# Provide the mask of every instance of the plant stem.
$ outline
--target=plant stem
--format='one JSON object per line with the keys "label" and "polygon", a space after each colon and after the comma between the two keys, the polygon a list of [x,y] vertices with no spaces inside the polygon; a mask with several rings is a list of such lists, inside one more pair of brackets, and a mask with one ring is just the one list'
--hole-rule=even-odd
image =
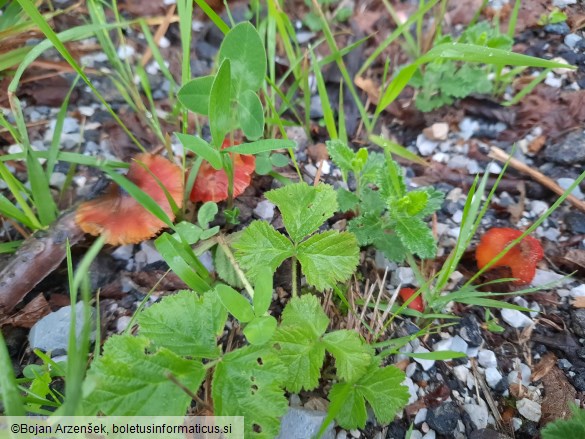
{"label": "plant stem", "polygon": [[218,245],[219,245],[226,255],[239,278],[242,282],[247,293],[253,300],[254,294],[254,290],[241,269],[223,236],[219,235],[217,238]]}
{"label": "plant stem", "polygon": [[296,256],[293,256],[292,259],[292,276],[291,274],[292,280],[292,294],[293,298],[298,296],[297,277],[297,260]]}

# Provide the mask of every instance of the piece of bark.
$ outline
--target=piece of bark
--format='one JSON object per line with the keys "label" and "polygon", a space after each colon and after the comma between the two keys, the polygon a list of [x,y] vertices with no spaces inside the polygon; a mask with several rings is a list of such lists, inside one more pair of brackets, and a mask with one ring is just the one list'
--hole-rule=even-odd
{"label": "piece of bark", "polygon": [[84,234],[75,222],[75,210],[70,210],[57,219],[47,230],[40,230],[27,239],[22,245],[11,260],[0,272],[0,315],[7,314],[42,280],[60,265],[66,255],[67,240],[71,246],[80,240]]}

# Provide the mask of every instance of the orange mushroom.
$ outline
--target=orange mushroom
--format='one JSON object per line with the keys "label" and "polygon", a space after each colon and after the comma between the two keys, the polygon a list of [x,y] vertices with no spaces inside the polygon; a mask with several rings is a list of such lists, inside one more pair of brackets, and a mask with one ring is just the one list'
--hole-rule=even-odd
{"label": "orange mushroom", "polygon": [[[204,161],[201,166],[198,173],[190,195],[190,200],[194,202],[217,202],[222,201],[228,198],[228,180],[226,172],[223,169],[219,170],[214,169],[208,162]],[[255,169],[255,156],[235,153],[231,153],[234,167],[233,198],[240,196],[250,184],[252,174]],[[233,146],[227,138],[222,145],[222,149]],[[240,142],[235,141],[234,145],[240,144]]]}
{"label": "orange mushroom", "polygon": [[[538,240],[530,236],[525,236],[520,242],[513,247],[500,259],[490,268],[506,266],[510,268],[512,276],[517,279],[513,282],[518,285],[522,285],[529,284],[535,276],[537,263],[543,258],[544,254],[541,244]],[[476,250],[476,258],[478,266],[481,269],[491,261],[513,241],[521,236],[523,232],[510,228],[492,228],[483,235]]]}
{"label": "orange mushroom", "polygon": [[[164,227],[165,223],[158,219],[115,183],[111,182],[106,190],[105,194],[95,199],[83,203],[77,208],[75,221],[84,232],[95,236],[102,235],[106,238],[106,243],[114,245],[122,245],[141,242],[152,237]],[[170,204],[163,190],[153,175],[163,184],[177,205],[181,208],[184,189],[182,170],[179,166],[160,156],[149,154],[138,154],[131,165],[126,177],[147,194],[162,208],[172,221],[175,217]],[[138,162],[142,163],[150,172],[143,168]]]}
{"label": "orange mushroom", "polygon": [[[424,312],[424,303],[421,295],[419,295],[406,306],[409,308],[420,312]],[[402,300],[405,302],[414,294],[415,294],[416,290],[409,288],[401,288],[399,294]]]}

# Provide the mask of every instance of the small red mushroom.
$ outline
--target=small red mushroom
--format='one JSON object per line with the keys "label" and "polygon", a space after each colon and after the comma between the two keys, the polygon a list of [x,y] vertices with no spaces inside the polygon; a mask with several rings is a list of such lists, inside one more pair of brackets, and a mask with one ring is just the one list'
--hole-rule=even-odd
{"label": "small red mushroom", "polygon": [[[152,214],[127,193],[120,188],[116,183],[111,182],[106,190],[104,195],[81,204],[77,209],[75,219],[80,228],[85,232],[95,236],[104,235],[107,244],[120,245],[137,243],[150,238],[165,227],[165,223]],[[138,154],[131,165],[126,177],[147,194],[162,208],[172,221],[175,217],[170,204],[163,190],[153,175],[163,184],[177,205],[181,208],[184,192],[183,175],[180,167],[166,159],[160,156],[149,154]],[[139,162],[146,166],[152,175],[138,163]]]}
{"label": "small red mushroom", "polygon": [[[424,312],[424,305],[423,300],[420,294],[408,304],[408,308],[421,312]],[[414,294],[415,294],[416,290],[409,288],[401,288],[399,294],[402,300],[405,302]]]}
{"label": "small red mushroom", "polygon": [[[535,276],[537,263],[543,258],[544,254],[541,244],[538,240],[530,236],[525,236],[520,242],[513,247],[500,259],[490,268],[506,266],[510,268],[512,276],[517,279],[513,282],[518,285],[522,285],[529,284]],[[521,236],[523,232],[512,228],[492,228],[483,235],[476,250],[476,258],[478,266],[481,269],[491,261],[509,245],[513,241]]]}
{"label": "small red mushroom", "polygon": [[[190,195],[190,200],[194,202],[218,202],[228,199],[228,180],[226,172],[223,169],[219,170],[214,169],[208,162],[204,161],[201,166],[198,173]],[[250,184],[252,174],[255,169],[255,156],[235,153],[231,153],[234,167],[233,198],[240,196]],[[233,146],[227,138],[222,145],[222,149]],[[235,141],[233,145],[241,144]]]}

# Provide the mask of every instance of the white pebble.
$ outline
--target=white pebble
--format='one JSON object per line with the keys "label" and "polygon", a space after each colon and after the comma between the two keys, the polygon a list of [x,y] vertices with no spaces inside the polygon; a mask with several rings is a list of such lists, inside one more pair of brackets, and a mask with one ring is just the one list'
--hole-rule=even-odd
{"label": "white pebble", "polygon": [[120,59],[125,60],[131,57],[135,54],[135,50],[132,46],[128,45],[120,45],[118,48],[117,52],[118,56]]}
{"label": "white pebble", "polygon": [[539,422],[541,415],[541,405],[527,398],[524,398],[516,402],[516,407],[521,415],[527,419],[534,422]]}
{"label": "white pebble", "polygon": [[484,349],[485,350],[480,350],[478,356],[478,361],[481,366],[485,368],[493,368],[497,367],[497,360],[496,356],[494,352],[490,350]]}
{"label": "white pebble", "polygon": [[[430,369],[434,366],[435,362],[435,360],[426,359],[414,358],[415,361],[420,364],[422,368],[426,371]],[[431,352],[427,349],[421,346],[418,347],[418,348],[414,350],[414,353],[428,353]]]}
{"label": "white pebble", "polygon": [[507,323],[514,328],[522,328],[531,325],[533,322],[531,318],[521,312],[517,310],[509,309],[503,309],[499,312],[501,312],[502,319]]}
{"label": "white pebble", "polygon": [[463,407],[470,417],[471,420],[477,429],[482,429],[487,427],[489,413],[487,407],[484,405],[471,404],[467,404],[463,406]]}
{"label": "white pebble", "polygon": [[485,373],[485,378],[488,385],[493,389],[494,389],[501,380],[503,378],[501,374],[496,368],[492,367],[488,368],[486,368]]}
{"label": "white pebble", "polygon": [[573,297],[580,297],[585,296],[585,284],[582,284],[570,290],[570,296]]}
{"label": "white pebble", "polygon": [[414,424],[417,425],[421,424],[422,423],[426,420],[427,416],[428,410],[427,408],[421,408],[417,413],[414,420]]}

